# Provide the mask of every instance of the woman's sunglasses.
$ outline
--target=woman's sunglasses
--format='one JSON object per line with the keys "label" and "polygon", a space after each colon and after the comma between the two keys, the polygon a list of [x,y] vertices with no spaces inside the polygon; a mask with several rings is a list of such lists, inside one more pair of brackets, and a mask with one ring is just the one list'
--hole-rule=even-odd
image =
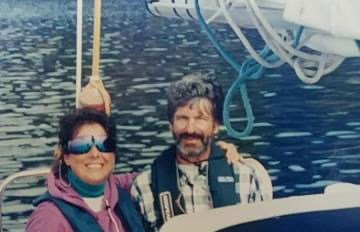
{"label": "woman's sunglasses", "polygon": [[96,137],[92,136],[85,136],[83,137],[79,137],[72,140],[68,142],[68,153],[70,154],[79,155],[87,153],[91,150],[92,146],[95,145],[98,151],[103,152],[114,152],[116,147],[115,142],[107,138],[107,136],[100,136]]}

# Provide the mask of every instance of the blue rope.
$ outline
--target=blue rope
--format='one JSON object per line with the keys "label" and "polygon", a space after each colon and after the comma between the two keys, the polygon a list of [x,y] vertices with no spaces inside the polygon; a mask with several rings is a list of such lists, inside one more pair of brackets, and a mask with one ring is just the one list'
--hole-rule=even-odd
{"label": "blue rope", "polygon": [[[200,23],[201,27],[206,33],[208,37],[214,46],[223,57],[239,74],[237,78],[228,91],[225,98],[223,114],[224,124],[226,126],[228,135],[232,137],[240,139],[242,137],[248,136],[252,132],[254,118],[252,108],[248,96],[246,85],[246,80],[253,80],[258,79],[263,76],[266,68],[259,64],[252,58],[245,60],[242,65],[238,64],[232,56],[224,50],[224,49],[218,42],[215,38],[214,33],[210,30],[201,13],[200,9],[199,0],[195,0],[195,7],[196,13]],[[247,124],[245,129],[241,132],[236,131],[231,125],[229,113],[232,100],[234,96],[239,89],[241,97],[245,110],[247,118]],[[271,63],[277,62],[279,59],[271,50],[266,47],[258,54],[264,59]],[[300,27],[297,32],[296,37],[294,41],[293,47],[297,47],[300,40],[301,34],[303,33],[304,27]]]}
{"label": "blue rope", "polygon": [[355,40],[355,41],[357,44],[360,52],[360,40]]}
{"label": "blue rope", "polygon": [[201,25],[202,29],[206,31],[206,33],[210,40],[218,51],[224,58],[234,69],[238,71],[241,69],[241,65],[237,63],[233,57],[225,51],[221,45],[216,41],[215,36],[211,30],[210,30],[205,21],[200,11],[200,9],[199,0],[195,0],[195,7],[196,13]]}

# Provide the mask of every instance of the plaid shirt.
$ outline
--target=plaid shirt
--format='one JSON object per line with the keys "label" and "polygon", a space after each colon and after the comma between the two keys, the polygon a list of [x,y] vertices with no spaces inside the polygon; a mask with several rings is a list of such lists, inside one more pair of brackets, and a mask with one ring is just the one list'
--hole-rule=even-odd
{"label": "plaid shirt", "polygon": [[[179,176],[180,192],[186,205],[179,207],[183,209],[184,213],[195,213],[213,208],[207,177],[207,172],[208,162],[202,162],[199,166],[195,165],[178,165],[180,175]],[[241,204],[255,202],[264,200],[268,200],[272,198],[271,182],[270,184],[270,188],[264,184],[266,181],[269,186],[269,179],[264,177],[263,173],[266,170],[261,166],[263,170],[256,170],[260,167],[254,168],[244,163],[237,163],[233,165],[235,175],[238,175],[238,182],[236,183],[236,192],[238,193]],[[156,228],[157,221],[161,218],[161,214],[154,206],[154,197],[151,190],[151,168],[138,175],[132,184],[131,191],[132,198],[135,202],[136,206],[142,217],[146,231],[158,231],[159,228]]]}

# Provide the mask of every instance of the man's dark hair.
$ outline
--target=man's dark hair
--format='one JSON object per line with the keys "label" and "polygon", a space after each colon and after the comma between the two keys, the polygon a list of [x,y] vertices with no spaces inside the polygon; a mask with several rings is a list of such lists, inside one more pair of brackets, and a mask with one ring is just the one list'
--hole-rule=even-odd
{"label": "man's dark hair", "polygon": [[197,73],[183,77],[181,80],[171,83],[168,90],[168,119],[171,123],[173,121],[173,117],[178,107],[186,105],[191,99],[199,97],[200,98],[207,98],[212,105],[212,114],[215,120],[220,124],[222,123],[222,115],[224,100],[224,96],[221,85],[217,83],[215,79],[208,76]]}

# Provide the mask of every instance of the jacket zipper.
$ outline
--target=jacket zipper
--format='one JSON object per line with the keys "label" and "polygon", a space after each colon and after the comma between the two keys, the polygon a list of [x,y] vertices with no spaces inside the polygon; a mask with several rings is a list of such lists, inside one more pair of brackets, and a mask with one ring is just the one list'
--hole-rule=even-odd
{"label": "jacket zipper", "polygon": [[120,232],[119,228],[111,211],[111,208],[109,204],[108,200],[105,200],[106,209],[109,215],[112,222],[115,226],[117,232]]}

